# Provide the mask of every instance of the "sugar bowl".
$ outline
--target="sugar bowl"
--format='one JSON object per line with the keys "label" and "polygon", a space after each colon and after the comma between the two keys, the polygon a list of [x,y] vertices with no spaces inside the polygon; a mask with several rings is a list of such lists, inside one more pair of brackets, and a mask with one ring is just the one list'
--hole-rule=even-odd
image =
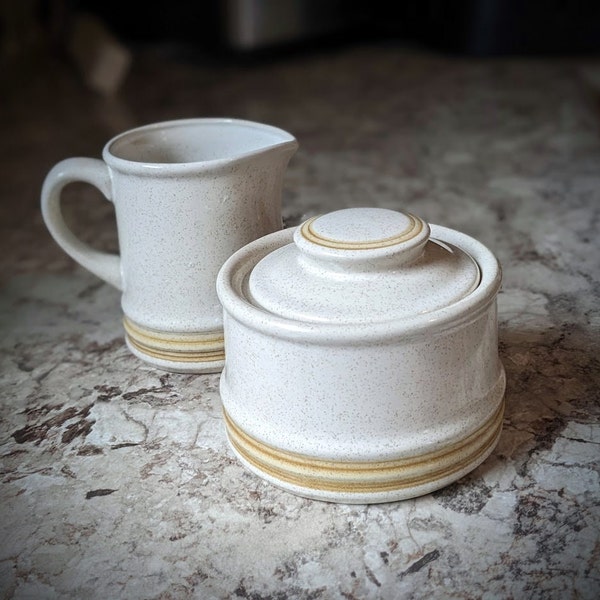
{"label": "sugar bowl", "polygon": [[428,223],[413,215],[380,208],[350,208],[311,218],[299,227],[270,234],[238,250],[221,268],[216,287],[224,310],[226,365],[220,383],[228,439],[234,452],[248,469],[274,484],[301,496],[344,503],[388,502],[425,494],[455,481],[479,465],[490,454],[499,437],[503,418],[505,375],[498,354],[496,298],[501,282],[501,269],[494,255],[481,243],[461,232]]}

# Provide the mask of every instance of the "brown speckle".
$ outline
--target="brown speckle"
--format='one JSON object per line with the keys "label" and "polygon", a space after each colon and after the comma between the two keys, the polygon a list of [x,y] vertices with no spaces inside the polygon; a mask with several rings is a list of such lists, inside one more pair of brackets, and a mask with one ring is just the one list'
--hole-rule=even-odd
{"label": "brown speckle", "polygon": [[406,570],[400,575],[403,577],[406,575],[415,573],[421,570],[425,566],[440,557],[440,551],[436,549],[426,554],[420,559],[414,563]]}
{"label": "brown speckle", "polygon": [[103,450],[99,446],[88,444],[83,446],[78,450],[77,455],[82,456],[89,456],[103,454]]}
{"label": "brown speckle", "polygon": [[378,587],[381,587],[381,584],[371,569],[367,566],[365,566],[366,574],[368,579]]}
{"label": "brown speckle", "polygon": [[116,386],[98,385],[93,388],[99,393],[97,399],[98,401],[107,402],[116,397],[121,396],[122,392],[121,388]]}
{"label": "brown speckle", "polygon": [[77,437],[86,437],[90,432],[95,421],[88,421],[84,419],[78,421],[67,426],[67,427],[61,438],[62,443],[67,444],[74,440]]}
{"label": "brown speckle", "polygon": [[[85,418],[89,415],[92,406],[91,404],[79,410],[75,407],[69,407],[39,424],[32,424],[15,431],[12,435],[13,438],[19,445],[27,442],[32,442],[37,445],[47,438],[51,430],[60,428],[67,422],[79,416],[79,420],[68,425],[63,433],[61,440],[64,443],[69,443],[75,438],[81,436],[85,437],[90,431],[95,421],[89,421]],[[31,413],[37,415],[45,412],[45,406],[37,412],[35,411]],[[46,410],[50,411],[56,407],[52,407]]]}
{"label": "brown speckle", "polygon": [[92,490],[87,492],[85,497],[87,501],[88,500],[95,497],[106,496],[111,494],[118,490],[115,489],[101,488],[100,489]]}
{"label": "brown speckle", "polygon": [[131,442],[127,442],[125,443],[121,443],[112,445],[110,449],[113,450],[122,449],[120,448],[134,447],[139,445],[139,443]]}
{"label": "brown speckle", "polygon": [[148,394],[155,393],[165,392],[170,390],[172,386],[170,385],[164,385],[161,387],[157,387],[143,388],[122,394],[123,400],[128,401]]}

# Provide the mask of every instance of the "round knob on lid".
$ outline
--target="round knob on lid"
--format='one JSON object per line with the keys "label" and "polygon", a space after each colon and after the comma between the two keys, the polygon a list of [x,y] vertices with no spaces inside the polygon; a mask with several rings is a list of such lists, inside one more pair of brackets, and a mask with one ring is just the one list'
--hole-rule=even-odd
{"label": "round knob on lid", "polygon": [[294,238],[297,247],[305,254],[317,258],[358,265],[364,262],[371,264],[382,259],[386,262],[393,261],[395,266],[412,262],[419,257],[429,237],[429,226],[419,218],[409,214],[381,208],[352,208],[337,211],[310,219],[297,229]]}

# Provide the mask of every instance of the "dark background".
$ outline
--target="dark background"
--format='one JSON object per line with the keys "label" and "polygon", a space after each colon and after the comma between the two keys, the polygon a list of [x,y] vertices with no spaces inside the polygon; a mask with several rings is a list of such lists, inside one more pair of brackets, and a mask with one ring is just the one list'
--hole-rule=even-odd
{"label": "dark background", "polygon": [[[140,10],[138,3],[128,3],[121,0],[81,0],[68,3],[70,8],[88,11],[102,16],[119,35],[130,40],[151,42],[178,39],[210,50],[239,49],[228,22],[235,18],[241,21],[248,12],[264,14],[272,10],[295,11],[304,26],[304,33],[281,40],[290,43],[321,43],[337,39],[347,40],[390,37],[424,45],[441,51],[479,55],[572,53],[600,51],[600,2],[575,0],[407,0],[403,1],[369,0],[208,0],[200,3],[181,0],[143,3],[147,10]],[[253,49],[263,48],[258,43]]]}
{"label": "dark background", "polygon": [[[25,19],[35,20],[59,44],[69,33],[74,17],[83,11],[100,17],[121,40],[130,43],[176,43],[216,55],[265,54],[368,39],[394,39],[443,52],[477,56],[567,54],[596,52],[600,50],[600,3],[592,0],[424,0],[389,1],[385,0],[208,0],[201,1],[171,0],[163,2],[125,2],[121,0],[6,0],[2,2],[1,31],[3,38],[10,36],[15,26],[23,28]],[[250,41],[240,39],[240,29],[259,25],[262,33]]]}

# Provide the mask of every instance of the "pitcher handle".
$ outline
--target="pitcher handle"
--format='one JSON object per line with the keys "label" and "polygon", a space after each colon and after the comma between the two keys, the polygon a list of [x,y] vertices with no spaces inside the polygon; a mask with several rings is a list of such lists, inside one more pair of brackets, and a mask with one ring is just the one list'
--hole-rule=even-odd
{"label": "pitcher handle", "polygon": [[120,256],[96,250],[76,237],[65,222],[61,210],[61,194],[63,189],[67,184],[78,181],[86,182],[98,188],[108,201],[112,201],[111,178],[107,165],[99,159],[77,157],[64,160],[55,165],[46,176],[42,189],[41,200],[41,208],[44,221],[49,231],[55,240],[63,250],[83,267],[121,291],[123,287]]}

